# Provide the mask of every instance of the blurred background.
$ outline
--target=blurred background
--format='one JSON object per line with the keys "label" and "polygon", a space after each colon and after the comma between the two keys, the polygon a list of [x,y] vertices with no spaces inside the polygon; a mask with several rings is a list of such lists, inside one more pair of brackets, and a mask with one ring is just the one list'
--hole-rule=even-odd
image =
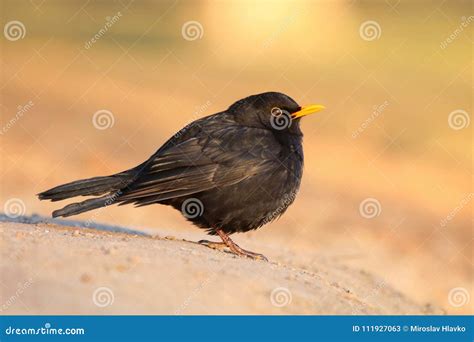
{"label": "blurred background", "polygon": [[[53,186],[81,178],[115,173],[134,166],[148,158],[163,142],[192,120],[226,109],[232,102],[252,94],[268,91],[284,92],[301,104],[321,103],[328,109],[303,121],[305,157],[305,173],[299,197],[281,219],[257,231],[235,236],[235,240],[250,250],[256,250],[282,262],[318,267],[312,264],[316,255],[371,272],[418,302],[439,305],[452,314],[472,313],[473,240],[472,219],[473,200],[472,177],[472,28],[474,21],[471,1],[243,1],[25,1],[1,0],[1,36],[0,207],[5,211],[14,198],[21,201],[24,213],[46,215],[63,205],[37,201],[35,194]],[[197,240],[205,238],[204,233],[187,223],[177,211],[158,205],[135,209],[129,206],[81,214],[78,218]]]}

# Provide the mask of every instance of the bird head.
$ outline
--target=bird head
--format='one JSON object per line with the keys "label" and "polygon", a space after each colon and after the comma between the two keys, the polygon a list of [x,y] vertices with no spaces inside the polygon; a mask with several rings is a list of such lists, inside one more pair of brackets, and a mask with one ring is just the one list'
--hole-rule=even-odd
{"label": "bird head", "polygon": [[318,112],[325,108],[323,105],[316,105],[300,106],[290,97],[282,93],[276,92],[268,92],[254,95],[253,95],[238,101],[229,107],[228,111],[234,114],[237,122],[245,125],[273,130],[277,133],[288,133],[301,134],[299,124],[302,117]]}

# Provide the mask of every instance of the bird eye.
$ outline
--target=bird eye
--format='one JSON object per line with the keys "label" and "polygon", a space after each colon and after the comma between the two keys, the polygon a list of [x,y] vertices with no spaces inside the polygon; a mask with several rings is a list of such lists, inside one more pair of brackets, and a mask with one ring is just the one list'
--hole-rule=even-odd
{"label": "bird eye", "polygon": [[286,110],[282,109],[278,107],[273,107],[271,111],[270,123],[274,130],[283,130],[290,127],[292,123],[292,121],[290,113]]}
{"label": "bird eye", "polygon": [[279,116],[283,114],[283,110],[281,108],[277,107],[273,107],[271,110],[271,115],[277,117],[275,116]]}

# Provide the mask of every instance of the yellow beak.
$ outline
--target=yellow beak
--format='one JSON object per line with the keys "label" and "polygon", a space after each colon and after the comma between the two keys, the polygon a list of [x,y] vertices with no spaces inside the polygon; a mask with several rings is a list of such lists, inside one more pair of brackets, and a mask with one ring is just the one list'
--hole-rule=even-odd
{"label": "yellow beak", "polygon": [[295,119],[300,118],[307,115],[313,114],[322,110],[326,108],[322,105],[307,105],[309,106],[304,106],[298,111],[291,114],[292,119]]}

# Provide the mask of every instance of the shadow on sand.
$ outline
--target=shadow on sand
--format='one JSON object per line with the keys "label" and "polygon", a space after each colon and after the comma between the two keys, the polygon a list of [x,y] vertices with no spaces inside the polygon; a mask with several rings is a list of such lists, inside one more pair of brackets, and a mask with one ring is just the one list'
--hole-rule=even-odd
{"label": "shadow on sand", "polygon": [[44,223],[55,224],[69,227],[94,229],[103,231],[123,233],[133,235],[146,236],[150,237],[153,236],[142,231],[132,229],[118,226],[109,225],[96,223],[96,222],[70,220],[58,219],[54,219],[34,214],[30,216],[22,216],[13,218],[6,215],[0,212],[0,222],[11,222],[27,224],[35,224]]}

